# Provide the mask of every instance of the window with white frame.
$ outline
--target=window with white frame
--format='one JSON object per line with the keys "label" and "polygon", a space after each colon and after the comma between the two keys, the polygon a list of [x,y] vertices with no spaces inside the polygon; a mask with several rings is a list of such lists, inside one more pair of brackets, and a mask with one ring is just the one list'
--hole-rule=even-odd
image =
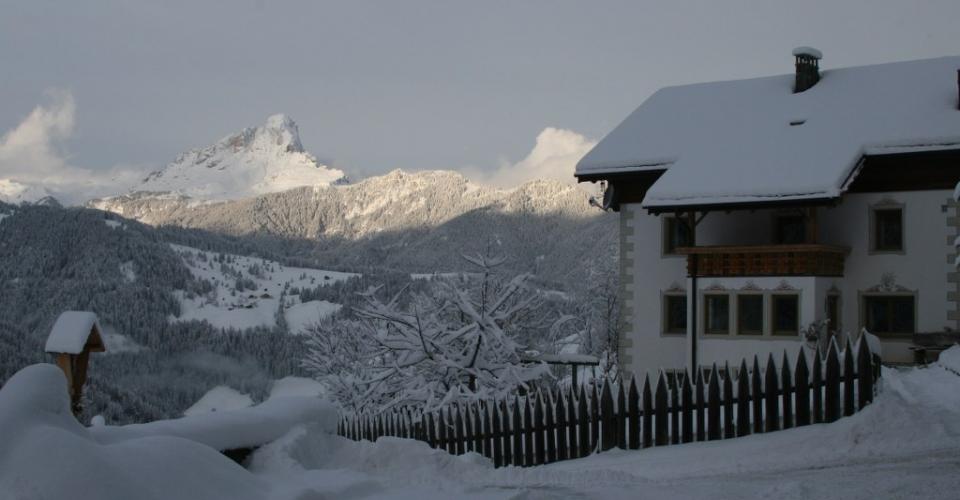
{"label": "window with white frame", "polygon": [[778,294],[770,295],[771,309],[771,329],[773,335],[784,336],[795,336],[799,334],[799,294]]}
{"label": "window with white frame", "polygon": [[708,293],[704,295],[704,332],[707,334],[725,335],[730,333],[730,298],[728,294]]}

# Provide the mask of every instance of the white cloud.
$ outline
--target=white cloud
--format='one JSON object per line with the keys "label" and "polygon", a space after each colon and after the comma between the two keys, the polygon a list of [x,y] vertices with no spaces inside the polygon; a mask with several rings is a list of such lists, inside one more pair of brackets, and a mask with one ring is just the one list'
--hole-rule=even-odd
{"label": "white cloud", "polygon": [[524,159],[516,163],[505,162],[494,172],[484,172],[471,169],[467,173],[479,181],[503,187],[513,187],[533,179],[552,179],[570,183],[575,183],[574,175],[575,165],[597,142],[571,130],[548,127],[538,134],[534,147]]}
{"label": "white cloud", "polygon": [[72,94],[67,91],[52,90],[47,92],[50,103],[36,106],[17,126],[0,136],[0,200],[13,201],[31,200],[41,195],[53,195],[67,203],[81,202],[92,197],[115,192],[119,186],[140,176],[138,172],[119,167],[103,172],[72,165],[67,154],[62,149],[62,143],[71,136],[74,130],[76,105]]}

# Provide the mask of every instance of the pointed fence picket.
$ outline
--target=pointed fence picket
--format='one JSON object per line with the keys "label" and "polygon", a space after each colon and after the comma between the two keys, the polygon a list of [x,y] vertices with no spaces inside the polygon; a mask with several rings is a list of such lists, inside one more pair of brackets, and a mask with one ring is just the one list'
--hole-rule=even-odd
{"label": "pointed fence picket", "polygon": [[863,409],[875,398],[880,360],[863,341],[853,345],[848,340],[842,352],[836,342],[831,342],[824,357],[814,354],[811,366],[803,349],[791,367],[786,352],[778,364],[770,354],[763,369],[755,355],[751,370],[744,359],[735,371],[727,365],[720,371],[714,364],[708,372],[661,374],[653,383],[648,376],[640,383],[632,377],[629,381],[599,380],[589,388],[583,386],[564,392],[531,393],[508,400],[481,401],[449,406],[445,410],[425,412],[412,408],[400,408],[379,414],[342,416],[337,424],[337,434],[349,439],[374,441],[387,436],[419,440],[452,454],[477,453],[491,459],[495,467],[536,465],[577,458],[614,448],[635,449],[698,441],[726,439],[837,420]]}

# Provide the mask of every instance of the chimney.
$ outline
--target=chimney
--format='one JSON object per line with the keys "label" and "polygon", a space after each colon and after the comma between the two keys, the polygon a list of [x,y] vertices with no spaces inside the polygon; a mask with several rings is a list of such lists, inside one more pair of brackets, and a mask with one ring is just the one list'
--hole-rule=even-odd
{"label": "chimney", "polygon": [[793,50],[793,54],[795,58],[796,71],[794,93],[798,93],[803,92],[814,86],[820,80],[819,67],[819,61],[822,57],[822,53],[817,49],[810,47],[798,47]]}

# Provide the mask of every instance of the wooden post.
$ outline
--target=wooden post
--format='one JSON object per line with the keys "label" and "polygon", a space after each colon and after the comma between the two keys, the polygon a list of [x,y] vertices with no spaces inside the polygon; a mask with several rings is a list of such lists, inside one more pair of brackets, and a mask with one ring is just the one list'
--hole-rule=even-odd
{"label": "wooden post", "polygon": [[489,457],[492,452],[488,436],[490,432],[489,423],[489,419],[484,417],[485,408],[489,406],[488,402],[483,402],[483,408],[478,404],[474,406],[474,423],[477,434],[475,442],[475,448],[485,456]]}
{"label": "wooden post", "polygon": [[823,423],[823,392],[824,388],[823,379],[823,372],[819,348],[815,353],[812,369],[812,378],[811,387],[813,399],[812,405],[812,423]]}
{"label": "wooden post", "polygon": [[592,385],[592,396],[590,400],[590,447],[591,453],[597,452],[600,448],[599,435],[600,420],[599,403],[599,393],[594,378],[594,382]]}
{"label": "wooden post", "polygon": [[792,377],[787,356],[786,350],[784,350],[781,368],[782,401],[783,415],[783,429],[793,428],[793,396]]}
{"label": "wooden post", "polygon": [[432,448],[437,448],[438,446],[437,436],[433,414],[434,413],[428,413],[426,416],[426,431],[427,441],[428,445]]}
{"label": "wooden post", "polygon": [[646,448],[653,445],[653,420],[654,416],[652,392],[648,373],[644,378],[644,382],[642,396],[643,410],[642,421],[642,447]]}
{"label": "wooden post", "polygon": [[546,449],[545,436],[544,413],[542,393],[538,393],[532,402],[533,406],[533,426],[532,430],[534,434],[533,445],[535,464],[540,465],[546,463]]}
{"label": "wooden post", "polygon": [[737,406],[737,426],[736,437],[746,436],[750,434],[750,409],[751,399],[750,395],[749,374],[745,360],[742,360],[739,372],[738,379]]}
{"label": "wooden post", "polygon": [[827,354],[826,365],[825,411],[824,421],[828,423],[835,421],[839,418],[841,413],[840,402],[840,367],[836,342],[831,340],[829,349]]}
{"label": "wooden post", "polygon": [[618,388],[615,417],[616,423],[616,435],[617,437],[616,446],[621,449],[627,449],[627,440],[626,419],[627,415],[625,395],[622,380],[617,386]]}
{"label": "wooden post", "polygon": [[858,343],[857,365],[858,365],[857,373],[858,387],[858,409],[862,409],[873,400],[873,369],[871,365],[871,353],[866,338],[862,335]]}
{"label": "wooden post", "polygon": [[627,414],[627,425],[629,436],[628,445],[628,449],[635,450],[640,448],[640,409],[639,411],[640,397],[636,384],[635,377],[631,377],[630,386],[628,391]]}
{"label": "wooden post", "polygon": [[723,380],[723,397],[724,419],[724,439],[735,438],[734,413],[734,397],[732,380],[733,374],[730,368],[729,363],[725,363],[725,368]]}
{"label": "wooden post", "polygon": [[566,406],[567,414],[566,422],[567,428],[567,432],[568,454],[570,458],[575,458],[579,457],[579,449],[577,437],[578,435],[578,422],[576,414],[577,410],[575,391],[571,388]]}
{"label": "wooden post", "polygon": [[849,416],[854,414],[856,410],[855,403],[855,385],[854,372],[855,368],[853,356],[853,348],[848,337],[847,339],[843,358],[843,399],[844,403],[843,408],[843,412],[844,416]]}
{"label": "wooden post", "polygon": [[449,436],[447,423],[444,410],[440,410],[438,413],[438,445],[441,450],[450,452],[448,435]]}
{"label": "wooden post", "polygon": [[558,461],[557,445],[557,441],[556,437],[557,427],[555,423],[555,411],[556,407],[553,398],[552,393],[548,391],[548,399],[546,400],[545,415],[546,451],[546,464]]}
{"label": "wooden post", "polygon": [[511,453],[510,426],[510,418],[506,400],[500,402],[500,407],[501,429],[502,434],[500,438],[502,442],[503,458],[503,464],[508,465],[513,464],[513,454]]}
{"label": "wooden post", "polygon": [[609,380],[605,380],[601,393],[600,412],[598,420],[602,420],[602,427],[600,447],[600,451],[606,451],[613,448],[617,441],[613,402]]}
{"label": "wooden post", "polygon": [[568,442],[567,437],[568,430],[567,427],[567,406],[564,401],[565,397],[562,391],[559,391],[557,396],[556,405],[556,422],[557,460],[565,460],[569,458]]}
{"label": "wooden post", "polygon": [[515,397],[512,422],[513,452],[513,465],[520,466],[524,465],[523,448],[522,422],[521,407],[519,401],[519,397]]}
{"label": "wooden post", "polygon": [[490,422],[491,427],[490,436],[492,440],[492,456],[495,468],[504,466],[503,456],[503,452],[499,406],[495,400],[493,403],[487,406],[485,410],[486,421]]}
{"label": "wooden post", "polygon": [[667,425],[668,404],[666,382],[663,372],[661,372],[657,384],[655,392],[655,412],[656,416],[655,425],[655,446],[663,446],[669,444]]}
{"label": "wooden post", "polygon": [[589,415],[587,405],[587,397],[583,386],[581,386],[578,401],[578,412],[577,423],[579,438],[579,457],[587,457],[590,453],[590,440]]}
{"label": "wooden post", "polygon": [[[681,437],[680,415],[681,411],[680,396],[680,387],[682,382],[678,379],[679,375],[675,374],[669,382],[670,404],[669,408],[670,418],[670,444],[676,444],[680,443]],[[684,376],[684,381],[689,380],[689,376],[686,372]]]}
{"label": "wooden post", "polygon": [[763,433],[763,418],[762,413],[763,391],[758,358],[755,354],[753,363],[752,384],[753,423],[753,433]]}
{"label": "wooden post", "polygon": [[679,434],[674,428],[674,435],[679,435],[681,443],[688,443],[693,441],[693,402],[692,389],[689,374],[685,373],[683,377],[683,381],[680,389],[681,395],[680,412],[682,415]]}
{"label": "wooden post", "polygon": [[796,426],[805,426],[811,424],[810,411],[809,375],[807,370],[806,357],[803,348],[801,348],[798,357],[795,374],[795,390]]}
{"label": "wooden post", "polygon": [[696,367],[695,383],[696,417],[696,424],[697,422],[696,435],[697,441],[703,441],[706,439],[705,434],[706,426],[705,419],[706,407],[704,390],[703,371],[698,367]]}
{"label": "wooden post", "polygon": [[717,440],[721,438],[720,398],[720,385],[718,379],[719,375],[715,362],[711,370],[708,386],[707,428],[707,440]]}
{"label": "wooden post", "polygon": [[764,431],[769,432],[779,430],[779,425],[778,376],[772,353],[770,353],[768,357],[765,373],[765,405],[766,421]]}
{"label": "wooden post", "polygon": [[[462,452],[472,452],[477,451],[474,447],[474,438],[477,434],[473,429],[471,414],[471,409],[468,404],[463,410],[463,423],[462,438],[464,442],[458,449],[462,450]],[[458,409],[458,415],[460,412],[458,407]]]}

